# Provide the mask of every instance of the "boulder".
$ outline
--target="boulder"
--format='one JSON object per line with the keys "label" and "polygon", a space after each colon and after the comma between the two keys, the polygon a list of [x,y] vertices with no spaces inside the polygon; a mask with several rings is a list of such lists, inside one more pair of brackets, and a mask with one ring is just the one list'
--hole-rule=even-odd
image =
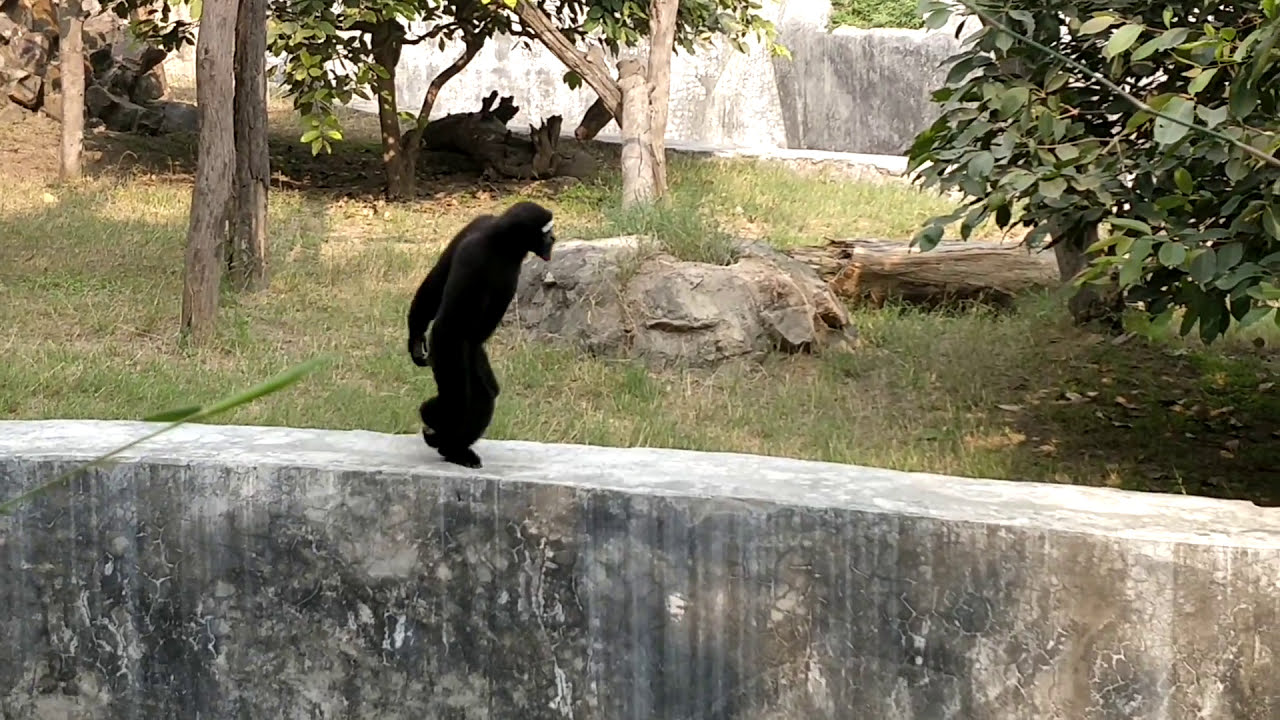
{"label": "boulder", "polygon": [[[90,1],[82,5],[89,14],[84,27],[84,44],[87,55],[85,80],[87,127],[104,126],[113,131],[155,134],[161,132],[188,132],[194,125],[193,114],[185,104],[171,107],[161,100],[168,90],[163,67],[166,51],[130,40],[125,21],[110,12],[102,12],[98,3]],[[56,119],[62,116],[61,76],[57,48],[56,7],[50,0],[0,0],[0,98],[4,99],[4,114],[10,123],[19,117],[16,113],[41,112]]]}
{"label": "boulder", "polygon": [[199,128],[199,118],[197,106],[189,103],[177,101],[167,101],[157,104],[162,114],[162,123],[160,131],[164,133],[197,133]]}
{"label": "boulder", "polygon": [[846,310],[813,269],[761,244],[743,244],[738,260],[728,266],[684,261],[651,249],[645,239],[633,236],[596,241],[568,241],[558,244],[549,263],[531,257],[524,268],[511,313],[516,324],[538,337],[570,342],[594,354],[637,358],[654,365],[710,366],[739,356],[757,358],[771,352],[810,352],[825,348],[850,349],[855,338]]}

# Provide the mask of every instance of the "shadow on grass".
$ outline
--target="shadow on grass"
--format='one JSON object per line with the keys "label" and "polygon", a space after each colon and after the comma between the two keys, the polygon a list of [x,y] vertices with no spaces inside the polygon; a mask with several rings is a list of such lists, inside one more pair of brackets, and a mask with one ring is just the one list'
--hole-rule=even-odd
{"label": "shadow on grass", "polygon": [[[1055,365],[1055,383],[1028,383],[1019,400],[1024,409],[1010,411],[1012,425],[1027,438],[1023,451],[1014,455],[1010,470],[1015,474],[1043,474],[1044,465],[1055,457],[1064,468],[1073,465],[1093,466],[1115,486],[1122,488],[1243,499],[1270,506],[1280,505],[1280,393],[1274,365],[1264,357],[1227,348],[1197,349],[1162,347],[1137,338],[1118,348],[1106,340],[1075,349],[1046,347],[1046,360]],[[1081,481],[1060,468],[1066,482]]]}
{"label": "shadow on grass", "polygon": [[[374,135],[356,132],[341,142],[334,144],[330,153],[313,154],[310,147],[299,142],[297,133],[274,122],[269,131],[269,148],[273,187],[365,199],[382,198],[384,188],[384,173],[381,156],[382,150]],[[98,175],[139,171],[167,176],[194,177],[198,138],[195,134],[178,133],[159,136],[146,136],[101,131],[86,136],[86,148],[98,156],[88,169]],[[540,184],[535,181],[484,178],[475,162],[454,153],[423,151],[418,164],[418,198],[425,198],[470,191],[480,188],[498,192],[514,192]],[[617,151],[604,143],[588,143],[582,145],[602,160],[602,167],[614,167],[607,159]],[[562,143],[576,143],[571,138]]]}

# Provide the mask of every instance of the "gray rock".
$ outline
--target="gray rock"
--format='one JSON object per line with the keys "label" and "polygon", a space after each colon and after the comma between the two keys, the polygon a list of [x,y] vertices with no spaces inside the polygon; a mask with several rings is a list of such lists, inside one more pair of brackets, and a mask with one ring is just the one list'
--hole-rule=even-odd
{"label": "gray rock", "polygon": [[679,261],[665,254],[645,252],[642,238],[627,237],[598,241],[559,243],[549,264],[532,257],[525,266],[512,312],[517,323],[537,336],[570,341],[593,353],[636,357],[658,364],[712,365],[733,357],[759,356],[772,351],[807,352],[827,347],[848,348],[854,336],[846,310],[812,269],[760,244],[745,245],[740,259],[728,266]]}
{"label": "gray rock", "polygon": [[29,113],[23,108],[15,103],[11,102],[6,96],[0,95],[0,125],[13,124],[23,122],[27,119]]}
{"label": "gray rock", "polygon": [[7,15],[0,13],[0,42],[8,43],[22,34],[23,28]]}
{"label": "gray rock", "polygon": [[40,108],[40,112],[61,123],[62,115],[62,93],[46,93]]}
{"label": "gray rock", "polygon": [[199,119],[198,108],[193,104],[177,101],[168,101],[157,104],[163,118],[160,132],[165,133],[197,133],[199,128]]}
{"label": "gray rock", "polygon": [[5,93],[9,100],[28,109],[34,110],[38,109],[42,98],[43,80],[40,76],[33,74],[26,74],[18,78],[10,81],[7,85]]}

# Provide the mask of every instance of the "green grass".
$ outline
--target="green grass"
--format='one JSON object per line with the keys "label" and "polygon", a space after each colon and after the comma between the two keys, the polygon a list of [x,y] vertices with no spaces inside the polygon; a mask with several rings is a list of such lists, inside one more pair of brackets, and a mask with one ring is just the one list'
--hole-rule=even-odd
{"label": "green grass", "polygon": [[[518,197],[535,197],[555,210],[565,238],[650,231],[660,247],[681,256],[723,263],[729,237],[750,237],[785,246],[843,236],[909,237],[923,219],[948,209],[946,201],[899,185],[840,181],[826,172],[792,173],[778,164],[678,157],[672,161],[672,207],[659,213],[620,211],[616,176],[551,194],[535,185],[481,186],[468,177],[427,181],[420,201],[389,206],[368,195],[282,186],[272,191],[270,225],[271,289],[255,295],[224,293],[215,343],[197,350],[181,350],[176,340],[189,182],[183,172],[160,172],[143,157],[133,172],[107,172],[71,188],[13,174],[0,204],[0,417],[139,418],[161,409],[209,402],[321,352],[333,352],[338,361],[301,384],[218,419],[222,422],[414,432],[417,403],[434,392],[430,373],[411,365],[404,350],[403,317],[411,293],[447,238],[476,212],[498,210]],[[726,364],[714,370],[651,371],[636,363],[592,358],[567,347],[532,342],[510,327],[501,329],[490,350],[505,389],[488,436],[542,441],[739,451],[974,476],[1100,485],[1280,501],[1279,392],[1272,387],[1274,360],[1239,336],[1209,350],[1177,339],[1119,344],[1066,324],[1059,297],[1028,297],[1012,312],[927,313],[903,308],[852,311],[862,341],[856,352]],[[292,178],[328,176],[334,189],[359,183],[364,153],[317,159],[277,144],[278,165]]]}
{"label": "green grass", "polygon": [[923,19],[917,9],[917,2],[913,0],[833,0],[830,24],[832,27],[847,26],[861,28],[895,28],[918,29],[923,27]]}

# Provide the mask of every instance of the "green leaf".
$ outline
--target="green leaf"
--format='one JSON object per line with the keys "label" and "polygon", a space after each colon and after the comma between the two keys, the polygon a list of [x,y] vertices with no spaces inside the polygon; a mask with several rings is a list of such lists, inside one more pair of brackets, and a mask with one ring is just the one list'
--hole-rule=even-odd
{"label": "green leaf", "polygon": [[1174,173],[1174,181],[1179,190],[1186,194],[1190,194],[1194,192],[1194,183],[1190,172],[1184,167],[1179,167]]}
{"label": "green leaf", "polygon": [[1106,29],[1119,20],[1115,17],[1110,15],[1098,15],[1084,22],[1079,29],[1079,33],[1083,35],[1089,35],[1098,33]]}
{"label": "green leaf", "polygon": [[202,406],[198,405],[192,405],[155,413],[143,418],[143,422],[173,422],[193,416],[202,410]]}
{"label": "green leaf", "polygon": [[1213,248],[1200,248],[1192,255],[1188,268],[1188,273],[1197,283],[1204,284],[1209,282],[1214,277],[1216,270],[1216,257]]}
{"label": "green leaf", "polygon": [[1269,306],[1255,306],[1246,313],[1238,322],[1240,328],[1246,328],[1265,318],[1276,310]]}
{"label": "green leaf", "polygon": [[1249,169],[1244,160],[1238,157],[1233,157],[1227,163],[1225,167],[1225,171],[1227,178],[1236,183],[1249,175]]}
{"label": "green leaf", "polygon": [[1081,152],[1073,145],[1063,145],[1055,149],[1055,154],[1062,160],[1068,162],[1077,158]]}
{"label": "green leaf", "polygon": [[1059,177],[1048,180],[1040,181],[1038,188],[1040,193],[1048,198],[1059,198],[1067,188],[1067,183],[1065,179]]}
{"label": "green leaf", "polygon": [[1215,108],[1208,108],[1202,105],[1197,105],[1196,113],[1205,124],[1210,128],[1214,128],[1226,120],[1229,112],[1229,107],[1225,105]]}
{"label": "green leaf", "polygon": [[969,173],[973,177],[981,179],[986,179],[990,174],[994,167],[995,160],[992,153],[984,150],[977,153],[971,158],[968,164]]}
{"label": "green leaf", "polygon": [[1280,216],[1277,212],[1276,204],[1272,203],[1265,210],[1262,214],[1262,223],[1265,230],[1269,234],[1276,240],[1280,240]]}
{"label": "green leaf", "polygon": [[948,7],[946,8],[938,9],[931,12],[925,17],[925,27],[930,30],[935,30],[944,26],[950,18],[952,14],[952,10]]}
{"label": "green leaf", "polygon": [[1235,267],[1243,259],[1244,247],[1240,242],[1232,242],[1215,248],[1216,253],[1215,272],[1221,274]]}
{"label": "green leaf", "polygon": [[943,227],[938,224],[931,224],[926,226],[917,234],[913,240],[913,244],[917,245],[923,251],[927,251],[933,249],[941,241],[943,233]]}
{"label": "green leaf", "polygon": [[1019,86],[1007,89],[1001,97],[999,103],[999,109],[1002,117],[1009,117],[1023,108],[1027,103],[1029,99],[1029,88],[1025,86]]}
{"label": "green leaf", "polygon": [[1212,80],[1218,69],[1215,67],[1202,72],[1192,79],[1188,86],[1188,93],[1194,95],[1205,89]]}
{"label": "green leaf", "polygon": [[1144,28],[1141,24],[1127,24],[1114,31],[1103,52],[1104,57],[1110,58],[1118,55],[1131,47],[1141,34]]}
{"label": "green leaf", "polygon": [[1113,227],[1137,231],[1147,235],[1152,235],[1153,231],[1150,225],[1143,221],[1131,218],[1117,217],[1112,216],[1106,220]]}
{"label": "green leaf", "polygon": [[[183,415],[178,419],[156,430],[75,467],[48,481],[0,504],[0,515],[11,514],[18,505],[42,494],[66,482],[85,470],[106,463],[110,458],[187,422],[208,418],[252,401],[267,394],[276,392],[297,382],[329,359],[321,356],[300,364],[248,390],[220,401],[197,412]],[[155,414],[151,417],[174,416],[191,408],[183,408]]]}
{"label": "green leaf", "polygon": [[1245,119],[1257,105],[1259,99],[1257,91],[1245,78],[1238,76],[1231,84],[1229,103],[1231,113],[1238,119]]}
{"label": "green leaf", "polygon": [[1125,261],[1121,267],[1117,280],[1121,287],[1128,287],[1133,285],[1140,279],[1144,265],[1143,259],[1135,255],[1131,255]]}
{"label": "green leaf", "polygon": [[312,143],[321,136],[321,130],[313,128],[304,133],[300,138],[300,142],[304,144]]}
{"label": "green leaf", "polygon": [[1160,50],[1164,44],[1164,39],[1160,37],[1150,39],[1133,52],[1131,58],[1135,61],[1142,60]]}
{"label": "green leaf", "polygon": [[1162,244],[1157,256],[1160,263],[1166,267],[1173,268],[1180,266],[1186,258],[1187,252],[1185,247],[1181,242],[1171,241]]}
{"label": "green leaf", "polygon": [[[1172,144],[1182,139],[1189,131],[1187,125],[1174,122],[1163,117],[1157,117],[1153,130],[1153,135],[1156,142],[1163,145]],[[1184,123],[1190,123],[1194,120],[1196,104],[1178,95],[1169,99],[1163,110],[1164,115],[1172,117]]]}

